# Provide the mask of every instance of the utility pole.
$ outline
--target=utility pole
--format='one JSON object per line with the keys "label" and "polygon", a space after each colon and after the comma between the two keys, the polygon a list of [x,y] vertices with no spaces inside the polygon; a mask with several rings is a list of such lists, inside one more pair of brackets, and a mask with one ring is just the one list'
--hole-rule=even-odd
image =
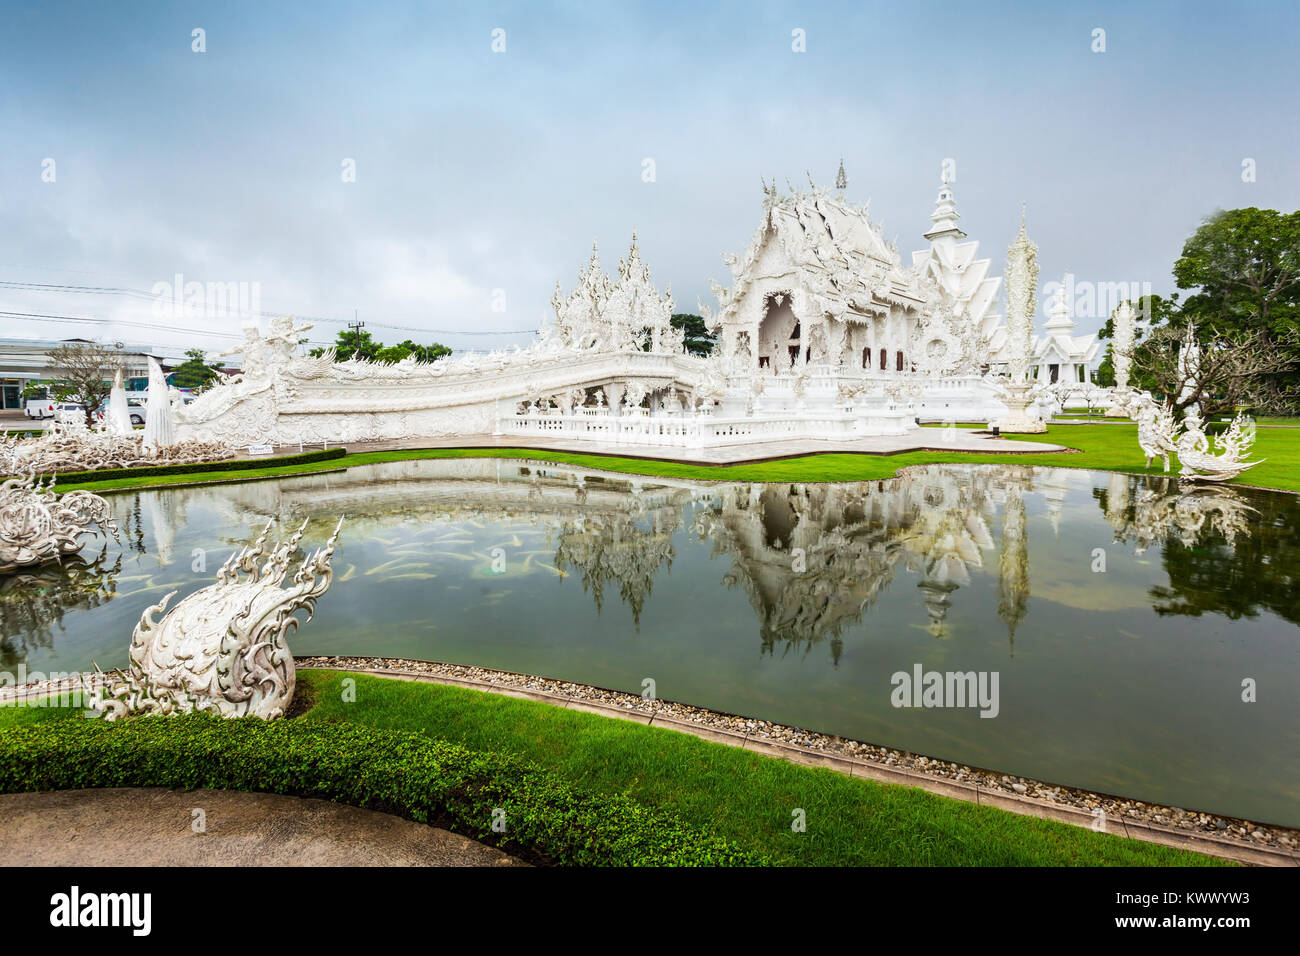
{"label": "utility pole", "polygon": [[353,359],[358,357],[361,343],[360,334],[365,324],[357,319],[357,310],[354,309],[354,323],[348,324],[348,328],[354,330],[354,352]]}

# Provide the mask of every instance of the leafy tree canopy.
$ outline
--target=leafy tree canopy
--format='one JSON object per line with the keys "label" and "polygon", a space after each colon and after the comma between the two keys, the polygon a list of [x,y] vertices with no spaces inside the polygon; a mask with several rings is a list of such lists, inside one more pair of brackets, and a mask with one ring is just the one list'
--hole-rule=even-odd
{"label": "leafy tree canopy", "polygon": [[1253,207],[1219,212],[1206,220],[1187,241],[1173,271],[1179,289],[1193,290],[1181,307],[1187,318],[1199,324],[1211,324],[1223,331],[1262,331],[1274,342],[1300,323],[1300,211],[1289,214]]}
{"label": "leafy tree canopy", "polygon": [[[355,356],[365,360],[392,364],[413,357],[420,362],[430,362],[451,355],[453,350],[446,346],[436,342],[429,345],[420,345],[408,339],[389,347],[376,340],[368,331],[347,329],[338,333],[335,346],[335,360],[341,362],[349,361]],[[324,354],[325,348],[315,348],[308,353],[318,357]]]}
{"label": "leafy tree canopy", "polygon": [[199,349],[190,349],[185,352],[186,360],[174,369],[170,380],[175,387],[187,389],[203,389],[219,376],[220,364],[207,364],[205,352]]}
{"label": "leafy tree canopy", "polygon": [[684,343],[687,350],[694,355],[706,356],[711,353],[716,343],[717,336],[708,329],[702,317],[696,314],[682,313],[672,314],[670,322],[672,327],[683,330],[685,336]]}

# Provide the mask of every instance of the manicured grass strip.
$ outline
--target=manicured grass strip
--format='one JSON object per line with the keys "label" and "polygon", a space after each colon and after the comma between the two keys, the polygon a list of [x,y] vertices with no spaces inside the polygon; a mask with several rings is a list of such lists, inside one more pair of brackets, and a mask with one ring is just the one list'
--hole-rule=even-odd
{"label": "manicured grass strip", "polygon": [[109,482],[127,479],[151,478],[155,479],[181,475],[190,476],[198,474],[253,471],[284,468],[300,465],[332,461],[342,458],[346,455],[346,449],[340,447],[291,455],[263,458],[237,459],[215,462],[162,465],[58,473],[59,486]]}
{"label": "manicured grass strip", "polygon": [[[939,463],[1042,465],[1157,475],[1165,474],[1158,461],[1148,469],[1136,438],[1136,425],[1095,423],[1074,425],[1049,425],[1046,434],[1004,436],[1015,440],[1064,445],[1075,452],[984,454],[964,452],[926,451],[892,455],[825,453],[746,465],[704,466],[603,455],[510,448],[424,449],[350,454],[340,459],[287,467],[262,467],[242,473],[247,477],[303,474],[329,469],[404,460],[485,458],[528,459],[641,475],[719,481],[794,482],[844,482],[893,478],[902,467]],[[1268,460],[1229,483],[1300,492],[1300,429],[1262,428],[1251,456]],[[86,482],[59,487],[105,491],[142,485],[161,485],[176,481],[222,480],[225,476],[217,472],[177,477],[134,477],[111,481]],[[939,444],[942,440],[927,432],[924,441]],[[1178,466],[1175,455],[1170,475],[1176,475]]]}
{"label": "manicured grass strip", "polygon": [[[422,734],[370,728],[361,725],[293,720],[227,719],[202,714],[135,718],[111,724],[102,720],[51,720],[0,730],[0,793],[107,787],[217,788],[317,797],[384,811],[461,832],[536,862],[577,865],[745,865],[765,862],[760,854],[739,849],[720,837],[622,795],[586,792],[553,774],[510,755],[479,752]],[[497,809],[504,811],[505,833],[492,831]]]}
{"label": "manicured grass strip", "polygon": [[[591,792],[628,797],[777,863],[804,865],[1224,865],[1210,857],[933,795],[920,789],[851,778],[830,769],[805,767],[672,731],[468,689],[319,670],[298,672],[299,691],[316,702],[301,722],[329,722],[426,733],[476,751],[514,753]],[[795,810],[805,811],[806,833],[792,831]],[[345,702],[343,680],[355,680],[355,702]]]}
{"label": "manicured grass strip", "polygon": [[83,711],[81,707],[58,706],[59,702],[57,698],[40,698],[30,701],[20,701],[6,700],[0,708],[0,732],[11,727],[19,727],[47,721],[81,717]]}

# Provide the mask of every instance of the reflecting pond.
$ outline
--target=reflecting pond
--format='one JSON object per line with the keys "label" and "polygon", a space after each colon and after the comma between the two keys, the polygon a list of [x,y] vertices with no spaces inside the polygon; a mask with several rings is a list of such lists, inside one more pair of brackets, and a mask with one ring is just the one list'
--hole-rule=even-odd
{"label": "reflecting pond", "polygon": [[[1059,783],[1270,822],[1300,826],[1300,616],[1295,578],[1300,561],[1300,498],[1276,493],[1205,487],[1183,495],[1171,480],[1018,466],[929,465],[890,481],[848,484],[702,484],[495,460],[428,460],[354,468],[345,473],[111,496],[122,540],[88,546],[75,563],[0,579],[0,669],[50,672],[126,665],[129,636],[142,611],[174,589],[182,596],[209,584],[229,552],[253,539],[269,517],[311,522],[303,546],[316,547],[345,513],[334,584],[311,623],[289,639],[295,653],[415,657],[539,674],[640,693],[647,678],[660,696]],[[996,674],[997,706],[895,707],[919,665],[920,672]]]}

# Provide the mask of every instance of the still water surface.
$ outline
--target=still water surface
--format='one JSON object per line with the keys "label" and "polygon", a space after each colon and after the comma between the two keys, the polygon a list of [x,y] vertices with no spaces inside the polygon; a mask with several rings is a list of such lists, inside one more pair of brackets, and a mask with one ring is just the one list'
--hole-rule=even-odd
{"label": "still water surface", "polygon": [[[294,653],[413,657],[533,673],[640,693],[648,677],[664,697],[1069,785],[1293,826],[1300,825],[1300,623],[1296,581],[1300,557],[1300,498],[1276,493],[1207,488],[1185,495],[1169,480],[1029,467],[942,465],[918,469],[897,480],[854,484],[696,484],[505,461],[427,461],[359,467],[342,474],[108,496],[122,530],[120,542],[88,545],[78,563],[0,579],[0,668],[44,671],[126,666],[129,636],[142,611],[174,589],[179,598],[208,584],[231,551],[254,538],[268,518],[310,523],[304,545],[320,545],[341,513],[347,517],[334,565],[336,577],[311,623],[290,639]],[[897,708],[892,675],[926,671],[998,674],[997,717],[981,719],[978,708]],[[1256,703],[1241,700],[1246,680],[1257,682]]]}

